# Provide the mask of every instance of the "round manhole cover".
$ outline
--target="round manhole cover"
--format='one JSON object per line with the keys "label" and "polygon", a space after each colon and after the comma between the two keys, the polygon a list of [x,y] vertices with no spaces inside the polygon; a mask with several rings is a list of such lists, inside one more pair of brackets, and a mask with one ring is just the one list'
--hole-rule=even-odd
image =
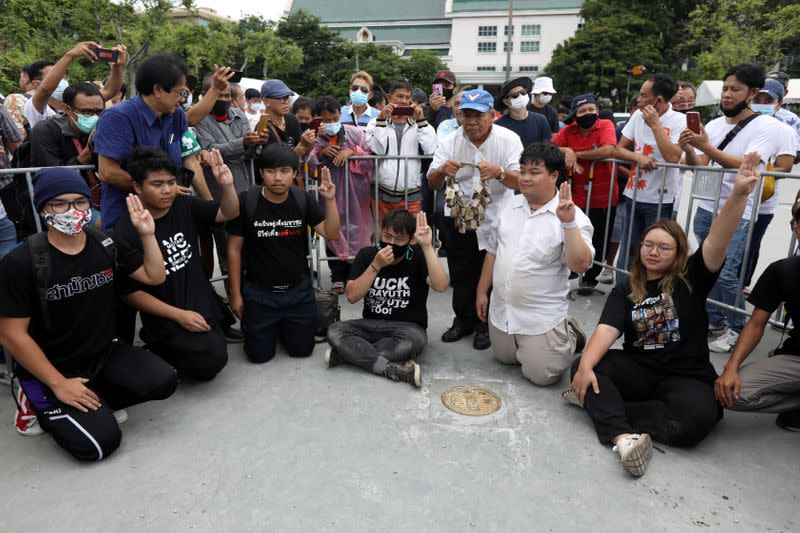
{"label": "round manhole cover", "polygon": [[486,388],[475,386],[460,386],[449,389],[442,394],[442,403],[449,409],[460,414],[471,416],[483,416],[493,413],[499,409],[501,405],[501,399],[497,394]]}

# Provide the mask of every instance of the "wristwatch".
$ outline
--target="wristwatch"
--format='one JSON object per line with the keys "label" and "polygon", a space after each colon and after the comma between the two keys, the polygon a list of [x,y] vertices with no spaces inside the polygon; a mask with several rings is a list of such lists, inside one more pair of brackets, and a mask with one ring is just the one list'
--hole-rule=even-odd
{"label": "wristwatch", "polygon": [[499,174],[496,178],[498,181],[503,182],[503,179],[504,181],[506,175],[505,173],[505,169],[501,166],[500,165],[500,170]]}

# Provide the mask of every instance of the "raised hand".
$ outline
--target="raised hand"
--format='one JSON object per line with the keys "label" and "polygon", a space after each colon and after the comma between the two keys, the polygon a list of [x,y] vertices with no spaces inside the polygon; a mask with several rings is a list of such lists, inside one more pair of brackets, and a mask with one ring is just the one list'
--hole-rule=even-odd
{"label": "raised hand", "polygon": [[218,149],[213,149],[209,152],[208,159],[208,163],[217,182],[221,187],[229,186],[233,184],[233,176],[228,166],[225,164],[222,156]]}
{"label": "raised hand", "polygon": [[95,52],[96,49],[101,47],[98,43],[91,41],[86,41],[79,43],[65,54],[72,59],[76,59],[82,56],[92,62],[97,61],[97,56]]}
{"label": "raised hand", "polygon": [[658,113],[653,105],[648,105],[640,109],[643,118],[646,124],[652,129],[656,128],[661,126],[660,119]]}
{"label": "raised hand", "polygon": [[212,83],[213,88],[222,93],[228,86],[228,80],[234,75],[234,71],[229,67],[220,67],[215,64],[213,69],[214,73]]}
{"label": "raised hand", "polygon": [[571,190],[569,182],[564,181],[560,187],[560,197],[559,204],[556,210],[557,218],[563,223],[569,223],[574,221],[576,211],[575,204],[573,203]]}
{"label": "raised hand", "polygon": [[321,167],[320,172],[321,181],[318,187],[318,191],[319,195],[327,200],[334,200],[336,189],[334,184],[331,179],[330,170],[326,167]]}
{"label": "raised hand", "polygon": [[149,211],[143,208],[141,201],[137,195],[129,194],[126,198],[127,207],[131,222],[133,226],[136,230],[140,237],[144,237],[154,235],[155,231],[155,223]]}
{"label": "raised hand", "polygon": [[760,174],[758,170],[761,160],[759,152],[751,152],[746,154],[739,168],[734,185],[733,194],[747,196],[753,192],[760,178]]}
{"label": "raised hand", "polygon": [[425,212],[419,212],[416,216],[416,230],[414,236],[414,238],[419,245],[424,248],[432,246],[432,232],[430,227],[427,222],[427,216]]}
{"label": "raised hand", "polygon": [[111,65],[113,66],[122,67],[126,64],[127,60],[127,50],[126,46],[122,44],[118,44],[114,49],[118,51],[118,58],[116,62]]}

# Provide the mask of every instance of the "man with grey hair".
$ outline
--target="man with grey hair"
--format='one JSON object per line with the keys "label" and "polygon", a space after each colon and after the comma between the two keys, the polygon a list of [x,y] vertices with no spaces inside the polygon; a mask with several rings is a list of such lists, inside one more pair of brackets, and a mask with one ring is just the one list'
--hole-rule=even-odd
{"label": "man with grey hair", "polygon": [[518,188],[520,156],[523,148],[518,135],[494,123],[494,98],[485,90],[470,90],[463,93],[459,110],[462,127],[449,135],[439,143],[427,175],[429,186],[432,190],[446,189],[445,195],[449,208],[442,226],[441,237],[447,250],[447,258],[453,291],[453,309],[455,313],[453,324],[442,336],[442,342],[454,342],[474,332],[473,348],[486,350],[491,344],[487,325],[479,320],[475,306],[477,287],[493,220],[506,200],[514,195],[512,190]]}

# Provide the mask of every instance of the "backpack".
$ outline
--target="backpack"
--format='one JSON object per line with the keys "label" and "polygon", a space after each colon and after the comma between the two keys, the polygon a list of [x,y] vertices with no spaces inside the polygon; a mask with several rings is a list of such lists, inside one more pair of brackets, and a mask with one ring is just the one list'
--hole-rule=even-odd
{"label": "backpack", "polygon": [[[324,342],[330,325],[340,319],[340,308],[338,300],[338,295],[332,292],[315,290],[315,294],[317,306],[317,313],[315,335],[316,342]],[[246,221],[251,221],[255,219],[258,200],[262,193],[261,187],[253,187],[247,191],[245,199],[244,214]],[[301,210],[301,218],[305,223],[308,205],[306,191],[295,186],[290,186],[290,193]]]}
{"label": "backpack", "polygon": [[[51,329],[52,323],[48,308],[46,295],[51,274],[52,266],[47,237],[47,232],[43,231],[29,236],[26,239],[31,255],[34,277],[42,316],[45,329]],[[92,239],[101,245],[108,257],[112,259],[115,271],[118,267],[116,244],[111,237],[100,230],[86,225],[83,231]]]}

